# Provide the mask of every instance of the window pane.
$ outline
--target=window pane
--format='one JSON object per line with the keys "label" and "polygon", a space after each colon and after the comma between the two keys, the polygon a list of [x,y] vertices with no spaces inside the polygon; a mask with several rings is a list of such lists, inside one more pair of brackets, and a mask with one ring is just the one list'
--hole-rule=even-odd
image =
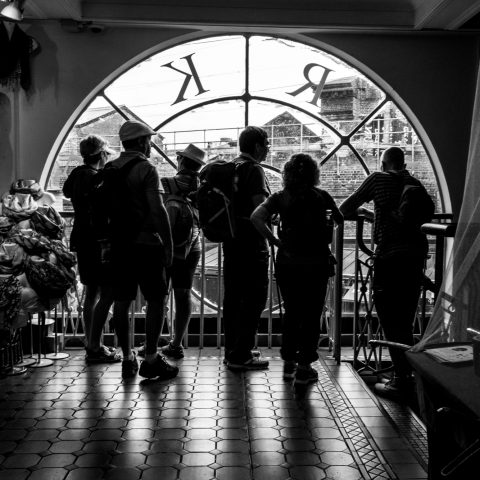
{"label": "window pane", "polygon": [[238,153],[237,142],[239,133],[244,127],[244,103],[240,101],[220,101],[220,102],[192,110],[165,125],[160,131],[164,140],[165,152],[174,161],[176,157],[176,152],[185,148],[190,142],[207,151],[207,157],[209,161],[216,159],[233,159]]}
{"label": "window pane", "polygon": [[252,95],[266,97],[290,103],[321,117],[330,122],[337,122],[337,128],[346,135],[355,125],[376,107],[385,97],[384,93],[358,71],[332,55],[307,45],[283,39],[255,36],[250,39],[250,56],[249,73],[250,91]]}
{"label": "window pane", "polygon": [[237,36],[233,37],[215,37],[180,45],[159,53],[145,60],[129,70],[110,85],[105,91],[106,95],[115,103],[129,108],[134,114],[153,127],[160,125],[172,115],[205,101],[228,96],[239,96],[244,93],[245,83],[245,38]]}
{"label": "window pane", "polygon": [[351,142],[352,147],[361,155],[371,172],[380,170],[381,163],[380,158],[382,151],[391,146],[398,146],[404,150],[407,169],[417,178],[421,180],[433,198],[437,200],[436,212],[443,211],[435,175],[429,158],[424,148],[412,126],[394,103],[389,100],[379,111],[375,116],[353,135]]}

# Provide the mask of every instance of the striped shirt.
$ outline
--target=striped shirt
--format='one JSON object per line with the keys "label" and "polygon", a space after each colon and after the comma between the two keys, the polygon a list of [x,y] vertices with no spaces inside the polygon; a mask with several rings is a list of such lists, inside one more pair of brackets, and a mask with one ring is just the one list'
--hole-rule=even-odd
{"label": "striped shirt", "polygon": [[418,180],[413,178],[407,170],[391,172],[375,172],[368,176],[361,186],[339,207],[346,220],[356,218],[356,210],[365,203],[373,201],[374,205],[374,217],[373,238],[376,245],[375,254],[384,257],[400,254],[412,254],[425,255],[427,246],[426,237],[419,231],[417,235],[405,231],[392,215],[392,211],[398,208],[405,181],[413,183]]}

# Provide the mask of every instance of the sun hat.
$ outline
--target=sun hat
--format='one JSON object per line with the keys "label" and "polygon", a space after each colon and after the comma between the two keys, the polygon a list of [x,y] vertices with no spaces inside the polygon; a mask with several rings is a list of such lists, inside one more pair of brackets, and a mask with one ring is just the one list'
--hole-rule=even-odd
{"label": "sun hat", "polygon": [[183,151],[176,151],[177,155],[180,155],[196,162],[200,164],[200,165],[204,165],[205,164],[204,160],[203,160],[206,154],[205,151],[204,151],[193,144],[189,144]]}
{"label": "sun hat", "polygon": [[157,133],[147,125],[141,122],[132,120],[128,120],[120,126],[119,133],[120,141],[125,141],[134,139],[142,137],[156,135]]}
{"label": "sun hat", "polygon": [[80,143],[79,146],[80,153],[83,158],[88,157],[96,155],[102,151],[106,152],[110,154],[114,154],[116,152],[110,148],[108,143],[105,139],[98,135],[92,134],[83,139]]}

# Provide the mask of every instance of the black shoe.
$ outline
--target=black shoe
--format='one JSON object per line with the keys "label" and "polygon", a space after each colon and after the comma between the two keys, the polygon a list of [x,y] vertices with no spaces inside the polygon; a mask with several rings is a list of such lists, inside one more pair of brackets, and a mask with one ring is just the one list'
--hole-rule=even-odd
{"label": "black shoe", "polygon": [[297,367],[297,365],[295,361],[286,361],[284,362],[283,371],[283,379],[287,381],[294,379]]}
{"label": "black shoe", "polygon": [[122,378],[130,378],[135,376],[139,369],[139,367],[137,359],[135,353],[133,352],[134,358],[133,356],[133,360],[125,359],[122,362]]}
{"label": "black shoe", "polygon": [[[258,350],[252,350],[251,353],[252,357],[261,357],[261,352]],[[224,357],[223,362],[224,365],[228,365],[228,361],[227,357]]]}
{"label": "black shoe", "polygon": [[267,369],[269,366],[269,361],[258,357],[253,357],[244,362],[239,362],[241,363],[229,361],[228,360],[227,367],[232,370],[244,371],[249,370],[256,370]]}
{"label": "black shoe", "polygon": [[318,381],[318,373],[315,369],[310,366],[298,366],[294,378],[294,383],[297,385],[305,385],[310,383],[314,383]]}
{"label": "black shoe", "polygon": [[414,382],[412,378],[405,378],[393,377],[392,379],[384,383],[382,382],[374,384],[374,391],[377,395],[394,400],[403,400],[414,392]]}
{"label": "black shoe", "polygon": [[113,352],[108,348],[102,345],[99,350],[95,351],[87,349],[86,361],[88,364],[107,363],[114,363],[122,361],[122,357],[114,351]]}
{"label": "black shoe", "polygon": [[184,358],[184,351],[183,346],[173,346],[172,342],[169,342],[168,344],[160,349],[163,355],[165,355],[174,359],[180,359]]}
{"label": "black shoe", "polygon": [[142,361],[139,372],[139,375],[143,377],[148,379],[157,377],[161,380],[171,379],[178,375],[179,368],[167,362],[163,356],[159,355],[158,354],[154,362],[150,363],[145,360]]}

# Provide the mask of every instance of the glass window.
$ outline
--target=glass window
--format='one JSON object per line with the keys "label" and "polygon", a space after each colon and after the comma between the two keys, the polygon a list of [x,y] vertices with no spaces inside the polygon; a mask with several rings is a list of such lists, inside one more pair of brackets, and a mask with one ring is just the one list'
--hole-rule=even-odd
{"label": "glass window", "polygon": [[[405,149],[408,170],[422,180],[432,196],[437,199],[437,213],[443,209],[434,169],[421,140],[401,110],[383,91],[361,72],[331,54],[309,45],[283,38],[254,35],[231,35],[210,37],[180,45],[158,52],[122,73],[85,109],[64,140],[49,174],[48,189],[57,195],[60,210],[68,211],[72,206],[60,195],[63,182],[72,169],[82,161],[78,151],[79,141],[88,134],[95,133],[104,136],[118,153],[122,149],[117,135],[120,125],[127,119],[138,119],[148,124],[158,132],[151,158],[161,176],[172,176],[175,172],[177,151],[193,143],[206,150],[208,161],[234,158],[238,153],[238,134],[247,125],[259,125],[267,130],[271,146],[264,167],[273,192],[281,188],[281,169],[293,153],[307,152],[321,164],[321,187],[330,192],[338,204],[355,190],[370,172],[379,170],[381,153],[385,148],[395,145]],[[206,284],[205,293],[207,312],[216,305],[219,296],[217,246],[207,244],[205,266]]]}

